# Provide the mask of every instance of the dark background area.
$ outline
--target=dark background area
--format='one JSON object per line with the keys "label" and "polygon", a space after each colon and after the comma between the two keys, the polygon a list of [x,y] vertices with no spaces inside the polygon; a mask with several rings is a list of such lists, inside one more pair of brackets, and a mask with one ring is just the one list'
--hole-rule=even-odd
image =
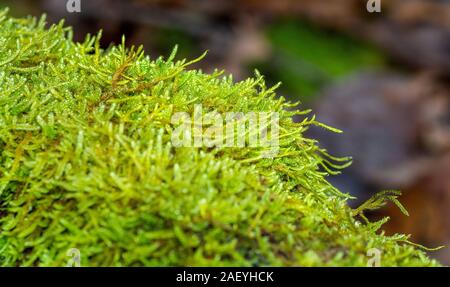
{"label": "dark background area", "polygon": [[[73,26],[75,40],[82,41],[87,33],[96,34],[98,30],[103,29],[102,43],[105,49],[112,43],[120,43],[122,34],[126,36],[128,45],[144,45],[146,52],[153,58],[168,56],[175,45],[179,45],[178,58],[195,58],[209,49],[208,56],[195,67],[210,72],[217,68],[233,74],[235,81],[253,75],[254,68],[260,70],[271,84],[284,82],[278,93],[289,99],[302,101],[302,108],[312,108],[320,121],[343,130],[344,134],[336,135],[317,129],[310,130],[309,136],[319,138],[321,144],[333,154],[339,156],[352,155],[355,163],[341,174],[330,179],[340,189],[359,198],[348,203],[354,206],[378,191],[386,189],[400,189],[405,193],[400,199],[412,215],[406,217],[391,205],[371,215],[372,219],[390,215],[391,221],[383,227],[388,234],[399,233],[412,234],[412,240],[429,247],[450,244],[450,1],[436,0],[382,0],[382,13],[368,13],[365,0],[156,0],[81,0],[81,13],[67,13],[65,0],[0,0],[0,7],[9,6],[13,16],[40,15],[46,12],[49,24],[65,19],[67,25]],[[450,250],[446,248],[429,254],[445,264],[450,265]]]}

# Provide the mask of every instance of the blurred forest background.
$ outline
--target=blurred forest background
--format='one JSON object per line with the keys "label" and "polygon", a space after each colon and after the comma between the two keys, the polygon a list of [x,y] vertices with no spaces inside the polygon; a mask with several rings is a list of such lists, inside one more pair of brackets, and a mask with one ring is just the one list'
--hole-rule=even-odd
{"label": "blurred forest background", "polygon": [[391,234],[400,232],[412,234],[412,241],[431,247],[446,245],[445,249],[429,254],[450,266],[450,0],[382,0],[382,13],[368,13],[365,0],[81,0],[81,13],[67,13],[65,0],[0,0],[0,7],[9,6],[14,16],[47,14],[49,22],[59,22],[63,17],[68,25],[74,26],[76,40],[83,40],[87,33],[95,34],[100,29],[104,30],[102,42],[106,49],[111,43],[120,43],[122,34],[126,35],[127,44],[144,45],[146,51],[152,58],[169,55],[175,44],[179,45],[178,58],[195,58],[205,50],[210,50],[207,58],[195,66],[209,72],[217,68],[233,74],[236,81],[252,75],[255,68],[261,71],[270,83],[284,82],[278,93],[292,100],[301,100],[304,108],[313,108],[320,121],[345,131],[344,135],[336,135],[316,129],[310,131],[310,136],[319,138],[322,145],[335,155],[352,155],[355,163],[341,175],[331,178],[332,182],[343,191],[359,197],[349,203],[355,206],[375,192],[386,189],[400,189],[405,193],[400,199],[411,213],[410,217],[403,216],[395,206],[389,206],[370,215],[374,219],[390,215],[391,221],[384,226],[386,233]]}

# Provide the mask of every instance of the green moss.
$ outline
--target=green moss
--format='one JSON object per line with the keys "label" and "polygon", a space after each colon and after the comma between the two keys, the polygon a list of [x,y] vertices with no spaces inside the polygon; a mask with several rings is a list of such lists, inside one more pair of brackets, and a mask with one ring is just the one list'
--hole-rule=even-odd
{"label": "green moss", "polygon": [[[68,260],[67,251],[72,248],[80,249],[83,266],[226,265],[250,266],[255,265],[295,266],[338,265],[367,265],[367,250],[377,247],[382,253],[381,264],[386,266],[407,265],[431,266],[437,264],[409,243],[404,235],[388,237],[376,232],[383,222],[362,224],[354,217],[363,211],[350,209],[346,203],[348,196],[337,190],[327,182],[326,177],[336,166],[335,162],[345,165],[348,160],[332,158],[313,140],[302,136],[310,125],[320,125],[306,114],[303,123],[293,123],[291,119],[295,112],[288,111],[289,103],[277,98],[272,88],[267,90],[261,76],[238,83],[217,73],[212,75],[185,69],[189,63],[174,60],[174,53],[167,59],[152,60],[138,49],[126,50],[123,44],[104,51],[99,48],[99,37],[88,37],[84,43],[73,43],[70,29],[60,24],[47,29],[44,20],[8,18],[5,10],[0,17],[0,259],[3,266],[65,266]],[[205,109],[223,112],[274,111],[280,114],[280,153],[274,158],[260,158],[265,148],[174,148],[171,144],[171,116],[176,112],[192,112],[194,104],[201,104]]]}

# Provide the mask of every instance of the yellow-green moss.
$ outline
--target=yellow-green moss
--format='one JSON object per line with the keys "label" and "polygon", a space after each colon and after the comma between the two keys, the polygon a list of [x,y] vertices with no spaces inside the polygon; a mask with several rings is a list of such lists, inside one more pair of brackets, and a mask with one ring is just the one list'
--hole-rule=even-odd
{"label": "yellow-green moss", "polygon": [[[99,48],[99,37],[88,37],[84,43],[73,43],[70,30],[61,24],[46,28],[45,20],[9,18],[3,10],[0,18],[0,266],[64,266],[68,259],[65,252],[72,248],[80,249],[83,266],[166,266],[181,265],[286,266],[349,265],[366,266],[368,249],[377,248],[382,252],[381,264],[386,266],[437,265],[421,251],[406,243],[403,235],[388,237],[376,232],[382,223],[363,224],[353,217],[357,214],[346,205],[348,197],[327,182],[326,177],[335,167],[336,161],[344,165],[349,159],[330,158],[315,141],[302,136],[310,125],[320,125],[305,113],[303,123],[293,123],[292,116],[296,113],[286,110],[290,105],[265,86],[261,76],[238,83],[217,73],[211,75],[194,70],[186,70],[187,62],[174,60],[175,54],[166,59],[152,60],[138,49],[128,50],[122,44],[104,51]],[[202,104],[204,109],[225,112],[271,111],[280,113],[280,152],[274,159],[260,158],[264,148],[174,148],[171,144],[171,116],[176,112],[192,112],[194,104]]]}

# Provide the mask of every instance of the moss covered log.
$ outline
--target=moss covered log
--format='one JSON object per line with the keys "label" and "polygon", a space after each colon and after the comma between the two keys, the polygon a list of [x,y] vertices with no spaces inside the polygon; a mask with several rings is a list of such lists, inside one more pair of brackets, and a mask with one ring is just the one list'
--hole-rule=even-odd
{"label": "moss covered log", "polygon": [[[373,248],[380,249],[382,266],[432,266],[438,264],[410,243],[405,235],[385,236],[379,230],[384,220],[373,223],[361,221],[362,209],[353,210],[346,205],[349,196],[333,187],[325,178],[350,161],[331,157],[315,140],[304,137],[305,131],[312,125],[322,125],[306,112],[293,112],[292,105],[276,95],[273,88],[267,88],[261,75],[238,83],[219,72],[210,74],[188,69],[190,62],[176,59],[175,52],[167,58],[151,59],[139,49],[126,49],[124,43],[104,50],[99,46],[100,35],[89,37],[82,43],[73,42],[71,29],[60,24],[47,27],[44,18],[14,19],[2,10],[0,19],[0,266],[65,266],[68,260],[67,251],[74,247],[80,251],[82,266],[365,266],[368,260],[367,251]],[[271,158],[263,157],[264,147],[245,148],[215,147],[173,147],[171,137],[174,127],[170,119],[177,111],[192,114],[195,104],[201,104],[205,110],[220,112],[279,112],[280,138],[280,152]],[[302,122],[294,123],[291,117],[297,113],[304,117]]]}

